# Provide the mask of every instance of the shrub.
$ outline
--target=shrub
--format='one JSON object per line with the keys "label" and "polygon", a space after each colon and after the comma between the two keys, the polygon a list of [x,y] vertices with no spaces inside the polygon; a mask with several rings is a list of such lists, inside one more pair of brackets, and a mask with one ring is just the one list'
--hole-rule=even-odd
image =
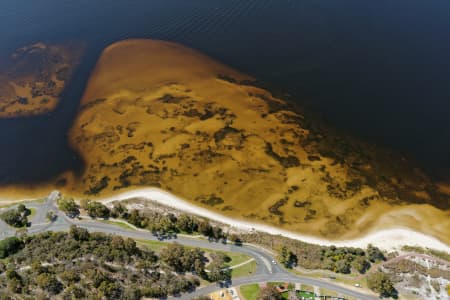
{"label": "shrub", "polygon": [[26,209],[20,211],[19,208],[16,210],[9,210],[0,215],[0,218],[9,225],[18,228],[26,226],[28,224],[27,211]]}
{"label": "shrub", "polygon": [[74,216],[79,214],[79,208],[78,206],[73,199],[69,198],[70,199],[65,198],[62,198],[58,201],[58,205],[60,209],[64,212],[69,215],[73,215]]}
{"label": "shrub", "polygon": [[5,239],[0,241],[0,259],[6,258],[8,256],[15,253],[20,250],[23,246],[23,242],[19,239],[16,237],[9,237]]}
{"label": "shrub", "polygon": [[87,207],[88,215],[94,218],[109,218],[110,214],[110,210],[104,205],[98,202],[92,201],[90,201],[87,205]]}
{"label": "shrub", "polygon": [[367,255],[370,261],[373,262],[381,261],[385,260],[385,257],[382,251],[378,248],[373,246],[374,245],[369,244],[367,250]]}
{"label": "shrub", "polygon": [[397,292],[393,285],[393,284],[388,275],[382,272],[376,272],[369,275],[368,275],[367,279],[368,287],[372,290],[380,294],[381,297],[395,297],[397,296]]}
{"label": "shrub", "polygon": [[57,294],[61,292],[63,287],[62,286],[62,285],[56,278],[53,274],[47,273],[41,273],[43,274],[39,274],[36,278],[36,282],[39,287],[48,292],[52,294]]}

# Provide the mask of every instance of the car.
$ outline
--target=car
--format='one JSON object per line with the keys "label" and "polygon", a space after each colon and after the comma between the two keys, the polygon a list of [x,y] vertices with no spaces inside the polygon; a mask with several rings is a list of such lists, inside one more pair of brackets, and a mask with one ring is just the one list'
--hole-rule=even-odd
{"label": "car", "polygon": [[272,262],[275,266],[277,263],[273,258]]}

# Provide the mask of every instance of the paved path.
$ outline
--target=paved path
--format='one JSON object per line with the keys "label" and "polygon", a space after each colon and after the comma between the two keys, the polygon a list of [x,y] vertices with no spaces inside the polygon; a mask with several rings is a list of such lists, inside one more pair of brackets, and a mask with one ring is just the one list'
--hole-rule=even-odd
{"label": "paved path", "polygon": [[2,220],[0,218],[0,239],[2,239],[6,237],[11,236],[15,234],[15,230],[9,226]]}
{"label": "paved path", "polygon": [[[285,270],[277,264],[272,263],[273,258],[269,252],[257,247],[250,245],[239,246],[232,244],[208,241],[208,240],[185,236],[180,236],[175,240],[165,240],[165,242],[175,241],[180,244],[187,246],[205,248],[213,250],[227,251],[243,253],[252,257],[255,261],[257,265],[256,272],[249,276],[233,279],[231,283],[232,286],[238,286],[243,284],[267,282],[268,281],[283,281],[295,283],[301,283],[324,288],[345,295],[360,299],[378,299],[377,297],[365,294],[361,292],[324,280],[296,275]],[[47,231],[68,231],[71,225],[76,225],[80,227],[85,228],[92,232],[100,232],[128,237],[135,239],[152,240],[158,239],[149,232],[144,230],[130,230],[108,223],[93,220],[79,219],[71,219],[57,209],[55,202],[60,195],[56,193],[52,193],[43,204],[33,204],[32,206],[38,210],[33,218],[31,227],[27,229],[29,234],[35,234]],[[213,292],[220,288],[217,284],[211,284],[179,297],[179,299],[191,299],[195,297]],[[1,237],[12,236],[15,232],[0,222]],[[54,211],[57,216],[56,220],[50,224],[46,219],[46,213],[51,210]]]}
{"label": "paved path", "polygon": [[239,264],[231,266],[232,267],[225,268],[228,269],[235,269],[244,265],[251,263],[253,260],[254,262],[254,258],[250,258],[250,259]]}
{"label": "paved path", "polygon": [[57,212],[58,210],[56,206],[56,202],[59,198],[60,197],[60,193],[56,191],[53,191],[46,199],[44,203],[45,204],[37,205],[28,205],[29,207],[33,207],[36,209],[36,213],[31,222],[34,225],[44,224],[48,222],[47,218],[47,214],[50,210],[51,211]]}

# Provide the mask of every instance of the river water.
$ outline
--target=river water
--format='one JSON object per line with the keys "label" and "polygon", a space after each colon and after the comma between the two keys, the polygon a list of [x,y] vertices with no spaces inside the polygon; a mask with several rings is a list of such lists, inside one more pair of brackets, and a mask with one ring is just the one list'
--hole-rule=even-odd
{"label": "river water", "polygon": [[0,119],[0,184],[44,181],[65,170],[80,170],[84,164],[67,145],[66,133],[70,127],[88,77],[102,49],[112,42],[127,38],[151,38],[175,41],[190,46],[242,71],[246,72],[292,95],[292,99],[320,114],[334,126],[380,144],[395,148],[415,158],[435,176],[446,178],[450,175],[450,15],[450,2],[433,0],[428,1],[408,0],[389,1],[281,0],[96,0],[63,1],[59,0],[28,1],[24,0],[1,0],[0,5],[0,58],[20,46],[40,41],[49,42],[64,42],[70,40],[80,40],[87,43],[88,48],[82,64],[64,93],[61,103],[53,113],[44,116],[12,119]]}

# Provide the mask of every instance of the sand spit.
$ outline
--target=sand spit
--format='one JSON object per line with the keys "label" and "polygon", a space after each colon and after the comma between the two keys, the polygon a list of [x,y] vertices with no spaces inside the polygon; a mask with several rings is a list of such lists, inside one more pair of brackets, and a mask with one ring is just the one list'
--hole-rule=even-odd
{"label": "sand spit", "polygon": [[331,240],[348,240],[384,228],[409,228],[438,238],[447,243],[450,224],[450,196],[442,192],[430,178],[398,154],[363,143],[320,124],[312,117],[260,86],[252,77],[230,68],[190,48],[170,42],[140,39],[120,41],[105,49],[92,73],[81,101],[79,112],[69,133],[69,142],[85,161],[86,167],[80,177],[70,180],[64,175],[58,180],[67,184],[59,189],[70,195],[81,195],[93,199],[102,199],[124,191],[150,187],[156,187],[180,196],[193,204],[227,217],[245,220],[250,223],[261,223],[288,231]]}
{"label": "sand spit", "polygon": [[[228,67],[190,48],[175,43],[145,39],[120,41],[105,49],[92,72],[80,103],[79,111],[68,134],[69,143],[85,162],[85,168],[76,176],[69,171],[57,176],[51,186],[45,186],[46,194],[56,188],[69,197],[103,199],[128,191],[133,195],[143,190],[145,198],[156,198],[163,203],[179,207],[183,202],[172,203],[173,197],[163,197],[164,193],[153,194],[154,187],[185,199],[185,211],[210,216],[241,228],[254,228],[320,243],[349,243],[366,235],[383,248],[394,246],[415,237],[409,244],[442,247],[438,240],[450,246],[450,194],[445,186],[439,185],[400,154],[359,141],[321,123],[306,112],[294,107],[263,87],[251,77]],[[40,183],[31,189],[25,186],[0,186],[0,196],[11,195],[12,199],[30,198],[43,188]],[[405,231],[420,232],[423,236]],[[438,238],[429,240],[426,236]]]}
{"label": "sand spit", "polygon": [[116,201],[122,201],[136,198],[154,201],[161,204],[171,207],[184,212],[220,222],[226,224],[239,230],[258,231],[276,235],[281,235],[293,239],[309,243],[323,245],[330,245],[365,248],[368,244],[372,244],[380,248],[388,250],[399,249],[403,245],[427,247],[443,251],[450,252],[450,247],[437,239],[415,231],[405,228],[398,228],[384,229],[369,233],[360,238],[338,241],[333,241],[295,233],[271,226],[239,220],[224,216],[201,207],[196,206],[166,191],[156,188],[145,188],[119,194],[113,197],[99,200],[105,204],[109,204]]}

